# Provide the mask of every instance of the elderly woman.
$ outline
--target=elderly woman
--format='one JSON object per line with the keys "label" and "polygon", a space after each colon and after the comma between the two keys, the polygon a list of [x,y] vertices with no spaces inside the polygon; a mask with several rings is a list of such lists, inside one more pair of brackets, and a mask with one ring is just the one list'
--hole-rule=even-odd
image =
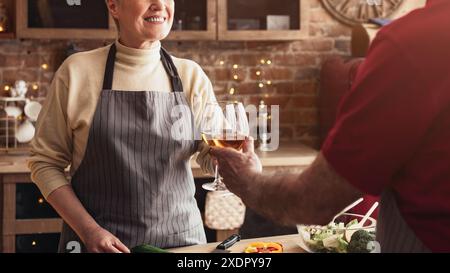
{"label": "elderly woman", "polygon": [[[208,155],[206,146],[194,140],[192,123],[198,127],[202,111],[207,103],[215,100],[211,83],[200,67],[192,61],[172,57],[161,46],[160,41],[169,34],[174,19],[174,0],[108,0],[107,5],[118,26],[120,38],[111,46],[76,54],[67,59],[56,73],[45,105],[38,120],[36,136],[32,144],[32,156],[29,164],[33,179],[49,202],[65,220],[59,245],[62,252],[70,250],[79,243],[83,252],[129,252],[132,247],[144,244],[149,244],[165,248],[205,243],[205,235],[201,217],[194,195],[195,187],[189,161],[193,154],[200,151],[198,160],[204,171],[211,171],[211,159]],[[172,127],[177,122],[186,125],[181,138],[172,134]],[[177,106],[185,106],[192,110],[188,115],[174,115],[172,110]],[[71,164],[71,182],[66,179],[64,169]]]}

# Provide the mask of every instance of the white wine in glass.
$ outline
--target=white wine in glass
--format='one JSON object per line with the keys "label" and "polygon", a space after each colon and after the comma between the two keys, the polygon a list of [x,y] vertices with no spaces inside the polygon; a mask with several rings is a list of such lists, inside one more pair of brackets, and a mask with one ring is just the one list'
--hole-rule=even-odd
{"label": "white wine in glass", "polygon": [[[228,148],[232,148],[238,151],[242,150],[245,141],[249,134],[249,125],[246,112],[242,103],[234,101],[235,102],[218,102],[208,103],[206,107],[204,118],[202,122],[202,140],[211,147]],[[215,167],[215,179],[213,182],[204,184],[202,186],[205,190],[212,191],[227,191],[226,187],[218,173],[218,164]]]}
{"label": "white wine in glass", "polygon": [[[242,148],[245,142],[245,137],[240,134],[235,133],[234,136],[229,134],[228,135],[225,133],[221,135],[216,135],[216,137],[213,133],[209,132],[205,132],[203,133],[202,134],[202,138],[205,143],[212,147],[227,148],[232,148],[238,151],[242,150]],[[226,136],[227,137],[222,137],[222,136]]]}

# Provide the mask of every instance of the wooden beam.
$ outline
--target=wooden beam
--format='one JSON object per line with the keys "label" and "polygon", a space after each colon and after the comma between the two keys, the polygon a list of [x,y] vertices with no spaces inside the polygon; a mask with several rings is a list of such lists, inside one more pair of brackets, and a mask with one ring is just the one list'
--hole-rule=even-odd
{"label": "wooden beam", "polygon": [[9,223],[8,227],[13,227],[4,230],[4,236],[13,235],[33,234],[42,233],[60,233],[62,228],[62,223],[63,223],[61,219],[31,219],[29,220],[16,220]]}
{"label": "wooden beam", "polygon": [[1,248],[2,253],[15,253],[15,243],[16,239],[14,235],[11,235],[7,236],[3,236],[3,243],[2,250]]}

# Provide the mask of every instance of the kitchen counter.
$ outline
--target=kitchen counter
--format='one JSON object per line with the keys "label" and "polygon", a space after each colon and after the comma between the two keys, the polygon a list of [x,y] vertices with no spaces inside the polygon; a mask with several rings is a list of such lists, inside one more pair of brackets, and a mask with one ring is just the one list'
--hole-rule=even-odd
{"label": "kitchen counter", "polygon": [[[306,253],[306,251],[299,246],[298,243],[300,239],[298,234],[291,235],[287,235],[270,237],[249,239],[243,240],[237,243],[228,249],[232,253],[243,253],[245,249],[250,243],[259,242],[275,242],[279,243],[283,245],[283,253]],[[201,245],[169,249],[168,251],[176,253],[213,253],[220,242],[215,242],[217,243],[212,243]],[[216,251],[216,253],[221,253],[220,251]]]}
{"label": "kitchen counter", "polygon": [[[296,167],[304,168],[310,164],[314,160],[317,155],[317,151],[305,145],[290,142],[288,143],[281,143],[280,147],[277,151],[269,152],[265,152],[257,151],[263,166],[266,169],[271,169],[279,167],[289,167],[289,169]],[[30,173],[26,163],[28,156],[24,154],[18,155],[10,154],[12,155],[0,155],[0,175],[5,174],[26,174]],[[195,161],[195,156],[191,161],[192,170],[195,177],[200,178],[209,177],[209,175],[204,174],[201,170],[199,166]]]}
{"label": "kitchen counter", "polygon": [[[0,252],[13,253],[16,251],[16,236],[23,235],[53,233],[58,233],[61,229],[62,220],[58,218],[32,219],[16,219],[16,207],[21,201],[17,198],[17,186],[20,184],[32,184],[30,173],[26,163],[28,156],[25,154],[6,154],[0,155],[0,213],[2,216],[0,219]],[[266,173],[281,172],[300,172],[312,163],[311,162],[317,157],[317,151],[304,145],[290,142],[291,143],[281,143],[280,147],[277,151],[269,152],[257,152],[261,160]],[[282,243],[285,247],[285,252],[302,252],[302,249],[295,244],[294,237],[282,236],[283,237],[265,238],[264,241],[276,241]],[[205,175],[193,158],[191,162],[194,178],[206,178],[210,175]],[[180,249],[180,251],[204,251],[213,250],[217,244],[198,246],[188,248]],[[242,241],[232,248],[232,251],[241,252],[247,241]],[[229,237],[228,233],[233,231],[217,231],[217,240],[222,240],[223,237]],[[33,209],[37,210],[41,209],[38,203]],[[37,194],[36,199],[41,198]],[[259,239],[253,239],[252,242]]]}

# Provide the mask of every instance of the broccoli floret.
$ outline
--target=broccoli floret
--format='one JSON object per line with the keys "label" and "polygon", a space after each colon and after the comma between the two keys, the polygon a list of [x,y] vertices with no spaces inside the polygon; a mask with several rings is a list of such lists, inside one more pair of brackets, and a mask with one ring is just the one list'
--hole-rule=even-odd
{"label": "broccoli floret", "polygon": [[350,253],[369,253],[370,251],[367,247],[369,242],[374,241],[375,238],[368,232],[364,230],[358,230],[352,235],[351,240],[349,243],[347,250]]}

